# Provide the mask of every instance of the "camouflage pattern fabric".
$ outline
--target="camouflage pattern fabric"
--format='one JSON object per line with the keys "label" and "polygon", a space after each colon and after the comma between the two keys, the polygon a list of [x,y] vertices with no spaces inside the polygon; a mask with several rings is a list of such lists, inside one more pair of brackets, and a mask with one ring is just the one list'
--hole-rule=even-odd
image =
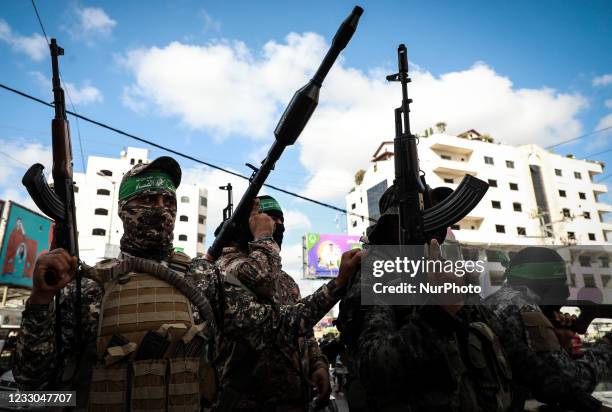
{"label": "camouflage pattern fabric", "polygon": [[[524,286],[512,286],[506,283],[495,293],[485,299],[485,304],[492,309],[501,321],[503,328],[520,339],[528,351],[556,375],[567,385],[571,386],[573,391],[591,393],[598,382],[606,376],[612,364],[612,345],[600,340],[585,350],[583,356],[577,359],[572,359],[568,353],[563,349],[545,352],[539,351],[537,352],[530,348],[521,314],[525,312],[542,312],[538,305],[539,297],[531,290]],[[534,389],[528,386],[522,385],[517,388],[517,403],[523,405],[529,394]]]}
{"label": "camouflage pattern fabric", "polygon": [[[22,316],[22,323],[15,353],[15,361],[13,372],[16,381],[22,389],[33,390],[47,387],[56,375],[59,357],[56,349],[54,304],[44,305],[33,305],[28,302]],[[85,348],[90,345],[95,346],[98,329],[98,323],[104,288],[94,280],[100,278],[96,273],[96,266],[92,267],[85,266],[82,276],[82,304],[81,308],[82,344]],[[72,356],[75,352],[74,328],[75,320],[73,308],[74,303],[74,281],[64,291],[60,307],[62,318],[62,358],[64,362],[63,370],[69,369],[68,363],[76,361]],[[202,322],[194,315],[194,323]],[[192,307],[192,312],[197,313],[197,308]],[[160,263],[167,265],[166,261]]]}
{"label": "camouflage pattern fabric", "polygon": [[[328,369],[328,361],[321,352],[311,330],[308,337],[298,337],[293,345],[281,345],[274,341],[259,351],[237,350],[236,346],[241,343],[230,339],[223,339],[219,350],[222,355],[217,360],[221,387],[229,385],[234,373],[231,369],[242,364],[239,356],[248,356],[253,363],[246,391],[240,391],[241,398],[236,406],[241,410],[257,410],[266,407],[285,405],[304,406],[308,401],[309,377],[313,371],[319,368]],[[249,254],[243,252],[237,247],[226,247],[216,263],[222,274],[231,273],[257,296],[259,303],[275,305],[293,305],[301,299],[298,285],[288,274],[280,269],[279,249],[276,243],[267,239],[263,239],[249,243]]]}
{"label": "camouflage pattern fabric", "polygon": [[[486,323],[498,337],[512,369],[512,388],[519,396],[513,396],[511,411],[522,411],[524,400],[520,396],[520,388],[527,388],[534,398],[544,403],[582,411],[598,410],[602,404],[590,397],[579,384],[561,373],[558,366],[545,361],[528,347],[524,339],[524,333],[502,322],[492,311],[478,302],[479,297],[471,297],[467,305],[463,306],[453,321],[433,321],[431,315],[424,316],[422,310],[430,311],[435,307],[393,307],[378,305],[370,307],[360,306],[360,293],[359,274],[358,272],[341,303],[340,324],[343,340],[347,331],[349,352],[353,361],[349,368],[363,386],[370,411],[403,410],[411,411],[448,410],[456,411],[471,410],[463,403],[468,401],[460,396],[475,392],[466,388],[460,393],[453,391],[457,383],[453,384],[444,358],[453,330],[461,330],[461,324],[478,321]],[[479,408],[487,408],[487,398],[476,397]],[[468,386],[469,382],[459,382]]]}

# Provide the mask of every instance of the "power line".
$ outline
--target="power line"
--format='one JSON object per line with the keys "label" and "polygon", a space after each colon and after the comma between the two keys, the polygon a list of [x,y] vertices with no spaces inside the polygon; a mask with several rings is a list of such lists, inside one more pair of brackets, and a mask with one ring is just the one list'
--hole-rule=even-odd
{"label": "power line", "polygon": [[612,151],[612,149],[608,149],[606,150],[592,154],[586,156],[586,158],[588,158],[604,154],[609,152]]}
{"label": "power line", "polygon": [[595,183],[600,183],[606,180],[611,177],[612,177],[612,173],[609,173],[605,175],[600,179]]}
{"label": "power line", "polygon": [[31,165],[28,165],[16,158],[3,151],[0,151],[0,155],[2,155],[22,165],[26,167],[28,167]]}
{"label": "power line", "polygon": [[[77,116],[76,121],[77,133],[80,151],[81,156],[82,170],[85,174],[85,169],[84,156],[81,136],[80,131],[80,127],[78,118]],[[42,31],[46,40],[47,44],[50,45],[49,40],[47,35],[41,18],[35,3],[35,0],[31,0],[32,5]],[[69,93],[68,88],[63,80],[63,76],[59,72],[59,67],[58,72],[60,75],[60,80],[64,86],[64,90],[71,106],[74,112],[76,113],[76,109],[73,103]]]}
{"label": "power line", "polygon": [[[93,124],[129,138],[149,145],[161,150],[171,153],[175,155],[226,173],[247,180],[251,179],[244,175],[216,165],[212,163],[201,160],[194,157],[134,135],[109,125],[68,110],[66,112],[71,115],[87,122]],[[270,184],[264,183],[263,186],[300,199],[349,215],[359,217],[365,218],[373,222],[377,221],[372,218],[348,211],[330,204],[313,199]],[[0,87],[11,92],[49,107],[54,107],[54,103],[49,103],[43,100],[23,92],[0,83]]]}
{"label": "power line", "polygon": [[599,133],[607,130],[612,129],[612,126],[608,127],[607,127],[576,137],[568,140],[549,146],[545,147],[546,150],[551,149],[559,146],[564,145],[573,141],[575,141],[591,135]]}

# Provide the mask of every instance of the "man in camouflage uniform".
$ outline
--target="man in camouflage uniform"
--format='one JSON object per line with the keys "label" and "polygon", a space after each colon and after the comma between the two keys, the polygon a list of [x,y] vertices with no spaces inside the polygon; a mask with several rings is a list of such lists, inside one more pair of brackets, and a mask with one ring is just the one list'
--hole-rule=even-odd
{"label": "man in camouflage uniform", "polygon": [[[74,300],[74,286],[73,281],[78,263],[62,249],[55,249],[37,260],[33,282],[33,289],[22,316],[22,330],[16,351],[15,378],[22,389],[36,390],[58,386],[57,371],[61,369],[70,371],[71,354],[79,352],[75,347],[73,306]],[[312,295],[301,300],[292,306],[281,306],[274,309],[251,300],[229,299],[230,305],[224,300],[236,292],[230,287],[225,287],[222,275],[205,263],[184,264],[186,279],[202,292],[215,309],[209,317],[206,311],[193,312],[206,322],[205,331],[212,332],[220,328],[229,336],[240,336],[251,345],[259,348],[278,335],[291,337],[307,332],[342,296],[346,282],[354,274],[361,254],[353,253],[344,257],[344,275],[322,287]],[[121,255],[119,259],[132,257],[141,258],[164,265],[171,263],[172,245],[172,234],[176,212],[175,189],[180,182],[180,167],[172,158],[162,157],[147,165],[137,165],[125,175],[120,188],[119,214],[124,223],[124,234],[121,241]],[[91,377],[91,358],[88,363],[86,357],[94,357],[101,300],[105,292],[96,281],[97,270],[86,267],[82,273],[81,340],[85,349],[83,359],[75,360],[82,370],[68,387],[84,386],[84,392],[78,392],[77,401],[83,408],[87,403],[87,390]],[[60,306],[62,317],[61,354],[56,346],[54,306],[52,302],[55,291],[67,288]],[[44,275],[48,268],[58,273],[58,281],[55,285],[46,284]],[[139,174],[154,171],[156,179],[148,180],[142,185],[134,184],[140,181]],[[270,225],[265,218],[255,217],[255,225]],[[208,343],[214,348],[214,340]]]}
{"label": "man in camouflage uniform", "polygon": [[[241,343],[230,339],[223,339],[220,349],[222,355],[217,361],[221,398],[228,396],[240,396],[235,408],[242,410],[266,410],[305,411],[309,400],[310,384],[308,377],[317,387],[321,401],[328,401],[330,393],[329,374],[329,366],[326,358],[322,353],[311,331],[308,337],[300,337],[294,345],[280,345],[276,343],[265,347],[262,351],[239,350]],[[261,303],[275,305],[292,305],[301,299],[298,286],[292,278],[281,269],[279,252],[282,244],[284,228],[284,217],[281,207],[275,199],[269,196],[259,196],[254,206],[253,213],[264,213],[272,218],[275,224],[273,233],[264,233],[250,232],[246,237],[243,233],[239,238],[249,238],[249,242],[238,242],[225,248],[216,263],[222,273],[227,277],[231,277],[238,286],[243,286],[243,293],[256,296]],[[234,382],[236,375],[247,374],[251,378]]]}
{"label": "man in camouflage uniform", "polygon": [[[485,299],[485,304],[492,309],[501,321],[504,329],[521,339],[527,346],[529,351],[564,381],[585,393],[591,393],[598,382],[606,376],[612,365],[612,346],[607,338],[597,342],[584,351],[580,358],[572,359],[568,346],[563,344],[564,336],[572,336],[572,332],[558,324],[554,328],[551,322],[543,313],[540,304],[556,305],[558,309],[569,296],[565,263],[562,258],[556,251],[542,247],[527,247],[513,257],[505,273],[507,281],[498,291]],[[516,400],[516,410],[520,410],[529,396],[530,388],[522,385],[517,387]],[[556,320],[566,321],[565,316],[555,311]]]}
{"label": "man in camouflage uniform", "polygon": [[[496,316],[479,302],[477,296],[463,297],[457,295],[443,302],[434,300],[423,306],[415,307],[393,307],[382,304],[364,308],[360,305],[361,279],[358,273],[341,304],[339,326],[354,360],[354,367],[363,390],[359,399],[359,411],[502,411],[515,410],[512,398],[517,382],[530,389],[536,398],[542,402],[582,411],[603,410],[600,403],[560,376],[558,370],[544,363],[528,349],[525,343],[510,330],[503,328]],[[397,241],[397,216],[393,211],[396,195],[392,186],[380,200],[381,219],[367,235],[373,244],[392,244]],[[459,281],[453,274],[435,274],[428,274],[428,279],[440,280]],[[430,257],[435,260],[440,255],[438,243],[434,238],[430,246]]]}
{"label": "man in camouflage uniform", "polygon": [[[77,364],[80,369],[69,384],[71,388],[79,387],[78,401],[81,406],[86,405],[91,370],[96,358],[96,341],[98,337],[98,323],[104,291],[103,283],[100,277],[101,264],[121,262],[131,257],[141,258],[169,267],[184,276],[190,265],[190,259],[185,255],[175,253],[172,244],[173,232],[176,214],[176,191],[181,179],[181,170],[177,162],[169,157],[161,157],[148,164],[138,164],[124,175],[120,186],[118,213],[123,223],[124,233],[120,242],[121,253],[118,259],[104,261],[92,268],[83,264],[81,269],[82,291],[80,312],[81,318],[81,348],[75,348],[75,285],[72,281],[76,273],[77,260],[62,249],[55,249],[37,260],[33,282],[33,289],[23,313],[21,333],[18,342],[14,372],[15,378],[21,388],[31,390],[58,386],[58,369],[70,374]],[[52,303],[56,291],[66,287],[60,306],[62,331],[60,352],[56,349],[55,307]],[[44,275],[49,268],[59,275],[57,285],[47,284]],[[81,359],[74,359],[73,355],[79,350],[83,353]]]}

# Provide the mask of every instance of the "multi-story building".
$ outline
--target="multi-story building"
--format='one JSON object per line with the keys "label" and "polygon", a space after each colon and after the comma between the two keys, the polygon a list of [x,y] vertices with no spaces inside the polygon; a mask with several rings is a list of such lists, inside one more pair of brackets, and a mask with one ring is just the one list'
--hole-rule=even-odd
{"label": "multi-story building", "polygon": [[[457,240],[465,244],[566,244],[597,244],[608,243],[612,225],[604,220],[604,215],[612,210],[612,205],[601,202],[600,197],[608,191],[606,185],[594,183],[594,178],[602,172],[604,165],[600,162],[576,159],[571,156],[566,157],[549,152],[534,144],[518,146],[494,143],[491,138],[481,136],[478,132],[471,130],[456,136],[437,134],[420,138],[419,148],[420,166],[430,187],[447,186],[455,190],[464,175],[469,174],[489,182],[490,187],[480,204],[453,228]],[[383,192],[392,184],[394,175],[393,141],[384,141],[377,149],[368,168],[357,173],[355,186],[346,197],[347,211],[367,217],[378,218],[378,201]],[[351,235],[363,235],[369,223],[368,219],[347,214],[347,232]]]}
{"label": "multi-story building", "polygon": [[[480,282],[486,295],[495,290],[503,283],[504,268],[499,260],[498,251],[511,255],[526,245],[554,245],[565,246],[560,252],[569,264],[569,281],[572,297],[576,298],[585,288],[600,289],[606,302],[612,301],[612,273],[609,266],[611,246],[600,248],[588,247],[594,245],[612,245],[612,224],[604,219],[605,214],[612,211],[612,206],[600,200],[607,191],[606,185],[595,182],[596,176],[602,173],[604,165],[600,162],[576,159],[572,156],[563,156],[549,152],[534,144],[518,146],[495,143],[490,137],[482,136],[473,129],[457,136],[445,134],[433,134],[427,137],[420,137],[418,148],[421,168],[430,187],[447,186],[455,190],[464,175],[469,174],[488,182],[490,187],[480,204],[452,228],[455,236],[463,246],[464,258],[487,260],[487,272],[482,275]],[[354,187],[346,197],[347,219],[347,234],[352,235],[363,235],[369,225],[368,217],[376,219],[379,215],[378,202],[385,190],[393,183],[394,175],[393,141],[385,141],[378,147],[367,169],[356,172]]]}
{"label": "multi-story building", "polygon": [[[80,257],[90,265],[104,258],[115,257],[119,254],[119,244],[124,230],[117,209],[119,185],[123,176],[134,164],[150,162],[148,149],[128,147],[121,152],[119,158],[92,156],[88,158],[86,173],[74,173],[75,189],[75,200],[79,238]],[[173,242],[175,249],[182,251],[192,257],[204,255],[207,208],[207,189],[195,184],[187,184],[183,182],[177,190],[177,214]]]}

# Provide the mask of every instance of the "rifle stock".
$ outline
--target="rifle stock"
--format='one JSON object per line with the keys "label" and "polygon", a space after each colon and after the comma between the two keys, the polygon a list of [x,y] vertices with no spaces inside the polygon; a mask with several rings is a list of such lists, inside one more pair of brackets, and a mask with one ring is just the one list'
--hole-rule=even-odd
{"label": "rifle stock", "polygon": [[280,119],[274,131],[275,139],[266,157],[259,168],[255,170],[250,179],[250,184],[237,205],[233,214],[223,225],[221,230],[208,250],[208,258],[215,261],[220,255],[224,246],[235,236],[238,226],[247,220],[255,198],[286,147],[294,144],[308,122],[318,103],[319,91],[325,78],[341,51],[345,48],[355,31],[360,17],[364,10],[356,5],[351,14],[343,21],[334,37],[330,48],[312,79],[303,87],[296,92]]}

